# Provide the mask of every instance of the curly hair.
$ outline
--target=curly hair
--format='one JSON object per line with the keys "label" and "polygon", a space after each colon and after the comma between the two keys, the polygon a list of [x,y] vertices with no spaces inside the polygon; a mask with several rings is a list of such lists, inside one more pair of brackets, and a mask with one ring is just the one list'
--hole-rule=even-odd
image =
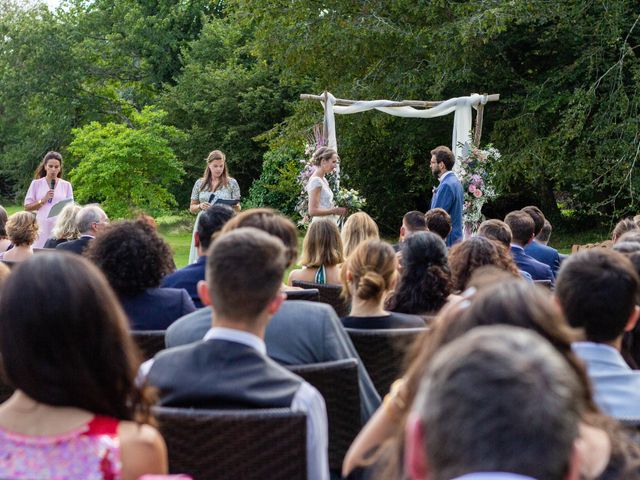
{"label": "curly hair", "polygon": [[401,247],[402,263],[402,270],[399,282],[394,292],[385,305],[385,309],[397,312],[411,314],[427,314],[437,312],[446,302],[451,290],[451,276],[448,264],[446,245],[440,236],[431,232],[416,232],[403,242]]}
{"label": "curly hair", "polygon": [[78,238],[80,235],[77,224],[77,215],[81,208],[77,203],[73,202],[64,207],[56,220],[55,225],[52,231],[52,237],[58,239],[65,239],[70,240]]}
{"label": "curly hair", "polygon": [[1,205],[0,207],[0,239],[4,239],[7,238],[6,229],[6,223],[8,220],[8,216],[6,211]]}
{"label": "curly hair", "polygon": [[6,230],[9,238],[15,246],[32,245],[36,240],[38,233],[38,226],[35,215],[33,213],[25,211],[19,211],[10,216],[6,224]]}
{"label": "curly hair", "polygon": [[89,245],[84,255],[95,263],[104,273],[113,289],[119,294],[130,295],[140,293],[146,289],[158,287],[162,278],[174,269],[172,254],[170,247],[147,222],[139,220],[116,222],[105,227]]}
{"label": "curly hair", "polygon": [[519,277],[519,272],[509,253],[504,246],[496,241],[485,238],[486,237],[475,236],[457,244],[449,251],[449,263],[451,270],[453,287],[454,291],[461,291],[465,290],[473,272],[480,267],[487,265],[493,265],[501,269],[511,273],[516,277]]}

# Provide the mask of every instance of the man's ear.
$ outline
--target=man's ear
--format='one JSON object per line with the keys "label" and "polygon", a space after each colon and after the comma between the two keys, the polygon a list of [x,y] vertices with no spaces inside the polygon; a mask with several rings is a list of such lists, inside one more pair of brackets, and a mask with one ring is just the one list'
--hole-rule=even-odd
{"label": "man's ear", "polygon": [[424,433],[422,423],[417,415],[411,414],[407,420],[405,430],[405,469],[409,476],[413,480],[429,480],[428,469],[424,443]]}
{"label": "man's ear", "polygon": [[351,271],[349,270],[347,270],[346,275],[346,279],[348,283],[351,283],[353,280],[353,275]]}
{"label": "man's ear", "polygon": [[196,248],[200,246],[200,241],[199,234],[196,230],[196,232],[194,232],[194,245]]}
{"label": "man's ear", "polygon": [[278,292],[277,294],[271,301],[267,306],[267,311],[270,316],[275,314],[279,309],[286,298],[286,292]]}
{"label": "man's ear", "polygon": [[208,288],[208,283],[204,280],[200,280],[197,285],[197,292],[200,299],[204,305],[211,305],[211,300]]}
{"label": "man's ear", "polygon": [[626,325],[625,328],[625,332],[627,332],[632,331],[635,327],[638,321],[640,314],[640,307],[636,305],[635,305],[630,315]]}
{"label": "man's ear", "polygon": [[400,238],[403,239],[404,239],[404,237],[406,233],[406,231],[404,225],[402,225],[400,229]]}

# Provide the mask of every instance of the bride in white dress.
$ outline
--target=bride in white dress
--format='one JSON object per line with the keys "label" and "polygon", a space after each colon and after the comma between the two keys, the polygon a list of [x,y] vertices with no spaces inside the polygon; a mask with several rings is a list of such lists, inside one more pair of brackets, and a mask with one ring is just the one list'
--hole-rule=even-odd
{"label": "bride in white dress", "polygon": [[347,209],[343,207],[338,207],[334,206],[333,197],[333,193],[324,175],[332,172],[336,167],[338,156],[336,151],[328,147],[320,147],[314,154],[312,158],[314,164],[317,168],[307,183],[306,189],[309,194],[308,213],[312,218],[312,222],[319,218],[331,218],[337,221],[339,217],[346,214]]}

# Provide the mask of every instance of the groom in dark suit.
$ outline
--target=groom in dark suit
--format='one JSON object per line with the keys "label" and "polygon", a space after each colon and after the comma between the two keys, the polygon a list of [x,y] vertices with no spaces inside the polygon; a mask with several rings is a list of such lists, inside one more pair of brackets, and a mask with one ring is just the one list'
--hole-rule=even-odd
{"label": "groom in dark suit", "polygon": [[450,215],[451,219],[452,229],[446,240],[447,246],[449,247],[462,240],[463,236],[462,227],[462,217],[464,200],[463,189],[459,180],[452,170],[455,163],[455,158],[453,152],[448,148],[444,146],[439,146],[430,152],[431,156],[430,166],[433,174],[437,176],[439,180],[439,186],[435,189],[431,202],[430,209],[442,208]]}

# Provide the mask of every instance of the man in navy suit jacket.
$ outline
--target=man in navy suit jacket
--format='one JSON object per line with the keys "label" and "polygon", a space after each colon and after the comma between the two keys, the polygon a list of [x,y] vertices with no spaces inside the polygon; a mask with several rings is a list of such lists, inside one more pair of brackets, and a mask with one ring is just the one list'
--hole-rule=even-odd
{"label": "man in navy suit jacket", "polygon": [[455,163],[455,158],[453,152],[448,148],[444,146],[440,146],[431,151],[431,157],[430,166],[433,174],[439,178],[439,185],[434,191],[430,207],[431,209],[438,208],[444,209],[451,217],[452,228],[451,232],[448,236],[446,242],[449,247],[462,240],[463,236],[462,227],[462,218],[464,199],[462,186],[459,180],[452,170]]}
{"label": "man in navy suit jacket", "polygon": [[197,283],[205,279],[206,253],[209,247],[213,235],[222,229],[226,222],[234,216],[234,212],[229,206],[218,204],[213,205],[202,213],[199,218],[197,230],[194,235],[194,243],[197,249],[199,257],[196,262],[180,269],[164,277],[161,283],[161,288],[172,288],[185,289],[191,298],[196,308],[201,308],[204,306],[197,292]]}
{"label": "man in navy suit jacket", "polygon": [[[525,253],[537,260],[549,266],[555,277],[559,268],[561,260],[558,251],[555,249],[539,242],[535,239],[525,247]],[[521,209],[531,217],[534,222],[534,235],[537,236],[543,228],[545,223],[545,218],[543,213],[537,206],[528,206]]]}
{"label": "man in navy suit jacket", "polygon": [[524,211],[515,211],[509,213],[504,220],[511,230],[512,234],[511,254],[519,269],[529,273],[534,280],[549,280],[552,284],[556,281],[554,275],[549,266],[536,260],[525,252],[524,247],[532,241],[534,236],[534,223],[532,218]]}

